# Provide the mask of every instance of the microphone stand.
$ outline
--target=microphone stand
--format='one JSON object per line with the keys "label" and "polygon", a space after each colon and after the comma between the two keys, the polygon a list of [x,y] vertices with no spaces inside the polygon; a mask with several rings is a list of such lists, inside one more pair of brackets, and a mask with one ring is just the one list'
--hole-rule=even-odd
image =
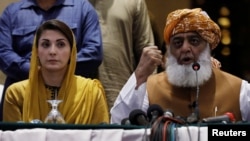
{"label": "microphone stand", "polygon": [[200,68],[200,67],[199,63],[195,62],[192,66],[193,69],[196,73],[196,99],[194,105],[194,112],[188,117],[187,118],[187,122],[190,123],[194,123],[199,121],[199,104],[198,106],[199,92],[198,78],[198,74],[197,72]]}

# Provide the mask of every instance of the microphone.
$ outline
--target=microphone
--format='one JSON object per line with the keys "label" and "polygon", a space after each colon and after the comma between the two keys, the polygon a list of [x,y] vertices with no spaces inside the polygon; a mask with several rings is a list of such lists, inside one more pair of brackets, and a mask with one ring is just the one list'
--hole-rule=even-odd
{"label": "microphone", "polygon": [[162,108],[158,105],[157,104],[153,104],[151,105],[150,105],[147,111],[147,116],[151,124],[153,124],[153,123],[158,117],[162,116],[164,112]]}
{"label": "microphone", "polygon": [[197,72],[200,68],[200,64],[196,62],[194,62],[192,66],[193,69],[196,73],[196,99],[194,103],[194,112],[188,117],[187,118],[187,122],[189,123],[193,123],[198,122],[199,118],[199,108],[198,104],[199,92],[198,77],[198,73]]}
{"label": "microphone", "polygon": [[192,67],[194,71],[198,71],[200,68],[200,64],[196,62],[194,63],[193,63]]}
{"label": "microphone", "polygon": [[169,110],[169,109],[165,111],[163,115],[165,117],[174,117],[174,112],[173,114],[172,110]]}
{"label": "microphone", "polygon": [[128,117],[123,119],[122,118],[121,125],[131,125],[131,123]]}
{"label": "microphone", "polygon": [[233,114],[234,113],[228,112],[226,113],[225,114],[221,116],[211,117],[205,118],[201,121],[204,123],[221,123],[219,122],[226,123],[230,123],[235,122],[235,118]]}
{"label": "microphone", "polygon": [[129,119],[132,125],[141,125],[145,126],[149,125],[149,123],[147,119],[146,113],[140,109],[136,109],[132,111],[129,115]]}
{"label": "microphone", "polygon": [[195,109],[195,113],[194,111],[190,116],[188,116],[186,120],[187,120],[188,123],[195,123],[199,121],[199,116],[196,111]]}

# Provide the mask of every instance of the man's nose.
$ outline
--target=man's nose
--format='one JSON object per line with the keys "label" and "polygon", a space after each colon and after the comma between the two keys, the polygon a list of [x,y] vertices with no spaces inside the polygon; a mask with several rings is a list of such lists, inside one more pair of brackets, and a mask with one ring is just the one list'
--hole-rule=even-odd
{"label": "man's nose", "polygon": [[182,46],[182,50],[186,52],[189,51],[191,51],[191,46],[189,42],[188,41],[184,41]]}

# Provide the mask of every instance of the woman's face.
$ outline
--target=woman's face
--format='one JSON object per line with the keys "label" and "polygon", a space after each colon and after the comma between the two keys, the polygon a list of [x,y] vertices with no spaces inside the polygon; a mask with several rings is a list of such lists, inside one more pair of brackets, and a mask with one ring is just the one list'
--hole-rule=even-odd
{"label": "woman's face", "polygon": [[69,42],[65,36],[60,32],[57,30],[45,30],[41,35],[40,39],[38,41],[38,57],[41,65],[41,69],[49,71],[58,72],[56,71],[66,70],[67,68],[70,57],[71,52],[71,48]]}

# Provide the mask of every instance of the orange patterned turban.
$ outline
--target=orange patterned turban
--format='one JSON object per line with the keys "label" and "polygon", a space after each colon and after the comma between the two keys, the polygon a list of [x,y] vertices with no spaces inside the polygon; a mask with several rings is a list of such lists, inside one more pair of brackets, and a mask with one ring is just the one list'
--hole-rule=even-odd
{"label": "orange patterned turban", "polygon": [[178,33],[193,31],[195,31],[205,40],[210,44],[211,49],[213,49],[217,46],[220,41],[221,37],[221,32],[219,26],[213,21],[210,18],[206,13],[206,12],[199,8],[194,8],[196,9],[187,9],[177,10],[172,12],[168,15],[167,20],[164,31],[164,40],[168,45],[170,41],[170,37]]}

